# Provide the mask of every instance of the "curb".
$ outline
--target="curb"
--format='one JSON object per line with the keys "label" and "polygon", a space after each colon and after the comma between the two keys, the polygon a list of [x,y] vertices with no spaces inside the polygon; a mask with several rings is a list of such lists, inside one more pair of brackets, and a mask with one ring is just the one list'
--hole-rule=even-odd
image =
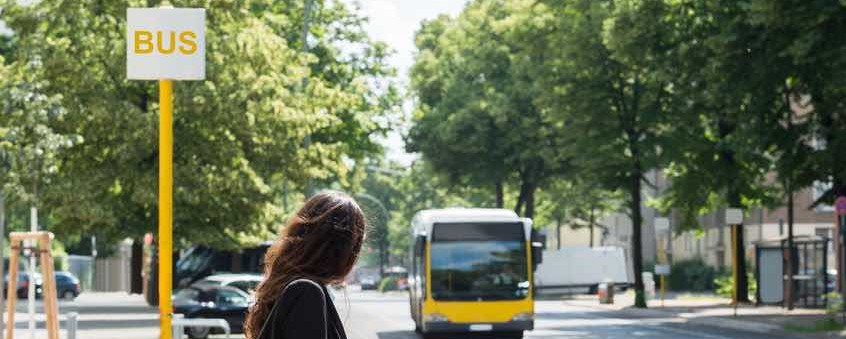
{"label": "curb", "polygon": [[681,318],[686,319],[689,323],[714,327],[751,332],[766,334],[769,333],[786,333],[780,326],[772,324],[752,321],[731,319],[727,318],[702,318],[692,317],[676,316]]}
{"label": "curb", "polygon": [[577,307],[583,307],[615,312],[620,312],[632,315],[650,317],[660,317],[681,319],[690,324],[701,325],[726,329],[746,331],[764,334],[775,333],[787,333],[780,326],[772,324],[745,320],[741,320],[722,317],[718,318],[708,317],[696,317],[686,316],[658,309],[641,309],[630,307],[625,307],[621,308],[596,304],[583,304],[564,301],[565,305]]}

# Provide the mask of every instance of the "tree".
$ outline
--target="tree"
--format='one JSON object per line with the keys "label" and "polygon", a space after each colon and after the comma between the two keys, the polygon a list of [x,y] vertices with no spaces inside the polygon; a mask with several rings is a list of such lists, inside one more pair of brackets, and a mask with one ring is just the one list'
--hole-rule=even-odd
{"label": "tree", "polygon": [[46,94],[46,83],[38,78],[44,70],[40,60],[32,60],[24,64],[16,63],[4,65],[0,56],[0,102],[4,103],[0,107],[0,156],[3,162],[0,174],[3,183],[0,187],[0,194],[14,197],[16,201],[34,206],[39,206],[40,191],[47,191],[50,187],[51,181],[62,168],[62,153],[68,151],[83,140],[77,135],[60,133],[53,129],[54,125],[65,118],[66,111],[61,103],[62,95]]}
{"label": "tree", "polygon": [[[317,1],[310,28],[310,53],[301,53],[302,1],[268,2],[201,2],[207,10],[207,80],[198,82],[181,82],[175,88],[175,237],[195,243],[230,248],[267,239],[284,212],[274,206],[282,184],[301,192],[310,180],[321,181],[345,176],[350,163],[380,150],[371,137],[388,129],[384,118],[396,104],[396,93],[386,79],[394,73],[383,61],[388,52],[384,45],[371,42],[361,27],[363,20],[341,3]],[[151,82],[129,82],[124,77],[125,25],[126,6],[151,6],[145,1],[47,1],[22,6],[13,0],[5,3],[4,18],[16,38],[15,60],[40,59],[44,65],[43,78],[47,95],[59,95],[68,115],[53,127],[61,133],[82,135],[86,143],[65,153],[53,194],[45,198],[58,231],[72,237],[93,233],[104,240],[139,236],[154,229],[157,160],[155,84]],[[174,6],[198,7],[198,1],[173,1]],[[312,140],[307,150],[302,146],[307,136]],[[383,84],[378,88],[365,85],[373,82]]]}
{"label": "tree", "polygon": [[589,246],[594,247],[595,232],[598,227],[604,235],[609,228],[599,222],[602,217],[621,208],[621,193],[605,190],[597,181],[587,178],[582,180],[556,180],[540,191],[540,198],[539,215],[535,222],[541,225],[554,224],[559,249],[561,242],[561,227],[566,225],[574,229],[588,228],[589,232]]}
{"label": "tree", "polygon": [[389,218],[385,229],[381,224],[371,224],[369,236],[371,247],[375,247],[375,252],[382,252],[379,247],[380,241],[387,241],[387,254],[379,257],[390,264],[405,265],[412,239],[411,221],[414,215],[421,210],[434,208],[457,207],[495,207],[489,199],[489,191],[484,189],[459,187],[448,184],[449,180],[435,173],[430,166],[423,161],[418,161],[407,167],[379,158],[372,158],[362,164],[365,168],[361,186],[363,192],[380,202],[388,212]]}
{"label": "tree", "polygon": [[[804,2],[791,0],[771,1],[754,0],[744,7],[746,24],[760,30],[759,39],[767,42],[771,52],[787,59],[777,68],[787,74],[782,76],[780,100],[790,99],[789,95],[798,96],[793,102],[798,115],[794,126],[800,133],[803,144],[812,146],[809,159],[812,176],[799,176],[805,179],[795,181],[792,185],[798,189],[816,183],[831,184],[813,205],[830,204],[839,196],[846,195],[846,167],[842,161],[846,153],[846,121],[842,104],[846,97],[846,81],[843,67],[846,60],[840,52],[845,45],[838,32],[846,27],[846,9],[841,3],[817,1]],[[804,162],[793,159],[793,163],[800,164]],[[783,122],[786,114],[781,114]]]}
{"label": "tree", "polygon": [[[705,2],[675,2],[668,13],[696,13],[692,15],[669,15],[667,20],[674,26],[681,42],[670,50],[667,65],[675,65],[667,75],[673,82],[674,91],[688,101],[674,117],[673,124],[676,128],[669,135],[675,148],[668,150],[668,158],[673,159],[666,172],[673,184],[664,199],[665,207],[678,207],[684,218],[679,230],[700,228],[697,217],[705,213],[718,211],[726,207],[736,207],[747,210],[755,206],[772,206],[776,204],[775,192],[776,184],[766,178],[775,169],[788,192],[788,200],[792,203],[792,192],[808,185],[797,183],[800,158],[793,157],[793,148],[798,147],[797,131],[785,117],[791,110],[790,98],[796,94],[788,85],[790,68],[788,60],[761,26],[750,24],[748,7],[741,3]],[[741,224],[735,231],[736,245],[732,250],[738,257],[738,301],[748,302],[744,234]],[[774,167],[773,159],[779,159],[780,165]]]}
{"label": "tree", "polygon": [[565,169],[564,162],[559,159],[560,137],[559,131],[547,112],[536,106],[533,99],[540,89],[532,85],[533,80],[527,76],[526,67],[538,61],[533,55],[523,59],[514,58],[515,52],[525,47],[526,41],[511,39],[507,32],[510,12],[502,0],[478,0],[470,3],[456,19],[443,17],[424,23],[416,38],[418,54],[411,72],[413,93],[418,100],[413,124],[408,136],[409,151],[420,152],[436,171],[443,173],[455,184],[469,186],[494,188],[496,205],[503,206],[506,181],[515,180],[518,194],[514,208],[516,212],[527,217],[535,215],[535,194],[549,179]]}
{"label": "tree", "polygon": [[[534,48],[523,50],[525,54],[544,55],[531,75],[541,90],[536,100],[541,109],[554,112],[569,133],[565,133],[566,155],[578,172],[588,174],[607,191],[624,191],[633,228],[631,253],[635,277],[636,307],[646,307],[642,277],[642,190],[645,173],[661,165],[661,146],[664,118],[671,112],[672,96],[667,83],[657,72],[656,58],[668,42],[667,33],[660,25],[641,27],[637,22],[659,22],[664,7],[651,2],[549,0],[536,3],[517,2],[519,18],[512,21],[515,33],[524,41],[532,41]],[[548,46],[556,46],[555,53],[547,52]]]}

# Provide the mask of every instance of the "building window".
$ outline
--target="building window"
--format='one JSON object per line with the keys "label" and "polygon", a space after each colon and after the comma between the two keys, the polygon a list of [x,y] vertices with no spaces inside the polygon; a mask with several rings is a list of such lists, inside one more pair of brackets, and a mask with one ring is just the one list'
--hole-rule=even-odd
{"label": "building window", "polygon": [[[823,182],[819,181],[815,181],[812,187],[812,201],[816,202],[826,192],[832,188],[832,184],[831,181]],[[834,208],[832,205],[824,204],[820,204],[815,207],[815,211],[820,212],[834,212]]]}

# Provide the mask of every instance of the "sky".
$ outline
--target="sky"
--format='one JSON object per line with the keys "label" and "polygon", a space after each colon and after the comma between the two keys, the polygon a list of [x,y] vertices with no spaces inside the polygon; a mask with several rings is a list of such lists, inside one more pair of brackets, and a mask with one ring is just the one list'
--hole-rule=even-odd
{"label": "sky", "polygon": [[[395,53],[391,57],[389,61],[398,71],[400,83],[403,87],[407,82],[408,71],[413,63],[414,51],[414,34],[423,20],[432,19],[441,14],[456,16],[464,6],[467,0],[345,0],[346,3],[358,4],[361,9],[361,14],[369,18],[366,28],[371,37],[375,40],[387,43]],[[408,166],[417,157],[404,152],[404,144],[402,138],[402,130],[391,132],[383,142],[387,149],[387,158]],[[411,105],[407,102],[404,106],[407,115],[410,111]]]}

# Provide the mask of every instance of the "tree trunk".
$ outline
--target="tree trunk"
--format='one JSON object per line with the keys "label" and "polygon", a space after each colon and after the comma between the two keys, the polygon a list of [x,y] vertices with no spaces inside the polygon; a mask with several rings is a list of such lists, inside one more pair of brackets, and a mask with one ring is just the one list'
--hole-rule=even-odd
{"label": "tree trunk", "polygon": [[131,247],[130,278],[130,294],[143,294],[143,239],[139,238],[135,238]]}
{"label": "tree trunk", "polygon": [[495,184],[496,203],[496,207],[499,208],[503,208],[504,206],[504,189],[502,181],[497,181]]}
{"label": "tree trunk", "polygon": [[590,234],[589,247],[593,248],[594,246],[594,226],[595,221],[594,216],[594,212],[595,208],[591,205],[590,217],[590,221],[589,226]]}
{"label": "tree trunk", "polygon": [[794,244],[793,240],[794,234],[793,235],[794,217],[793,194],[792,183],[788,180],[786,186],[785,184],[788,193],[787,202],[788,236],[787,277],[788,275],[787,288],[788,292],[786,298],[788,311],[793,309],[794,295],[794,270],[793,268],[795,264],[793,261],[794,258],[793,253]]}
{"label": "tree trunk", "polygon": [[520,186],[520,190],[514,211],[519,215],[523,215],[523,210],[526,198],[526,184],[525,182],[521,182]]}
{"label": "tree trunk", "polygon": [[[738,290],[736,292],[737,301],[741,303],[749,303],[750,301],[748,293],[748,280],[745,254],[744,235],[744,228],[742,223],[734,229],[735,234],[734,235],[736,240],[734,246],[735,246],[734,250],[737,257],[736,261],[737,265],[737,272],[738,276],[736,284]],[[729,199],[730,207],[737,208],[742,207],[740,195],[732,188],[729,194]]]}
{"label": "tree trunk", "polygon": [[380,279],[384,277],[385,265],[384,266],[385,252],[385,245],[383,241],[380,241],[379,248],[379,265]]}
{"label": "tree trunk", "polygon": [[522,215],[526,218],[533,218],[535,210],[535,200],[536,186],[532,183],[527,184],[526,201],[525,213]]}
{"label": "tree trunk", "polygon": [[640,308],[647,308],[643,279],[642,274],[642,233],[641,229],[642,225],[641,206],[641,179],[642,175],[639,163],[636,163],[635,169],[630,178],[630,187],[629,191],[630,197],[630,206],[632,221],[632,255],[633,269],[635,277],[635,291],[636,295],[635,302],[635,307]]}
{"label": "tree trunk", "polygon": [[557,249],[561,249],[562,240],[561,237],[561,232],[562,220],[561,216],[557,216],[559,217],[556,217],[556,239]]}

